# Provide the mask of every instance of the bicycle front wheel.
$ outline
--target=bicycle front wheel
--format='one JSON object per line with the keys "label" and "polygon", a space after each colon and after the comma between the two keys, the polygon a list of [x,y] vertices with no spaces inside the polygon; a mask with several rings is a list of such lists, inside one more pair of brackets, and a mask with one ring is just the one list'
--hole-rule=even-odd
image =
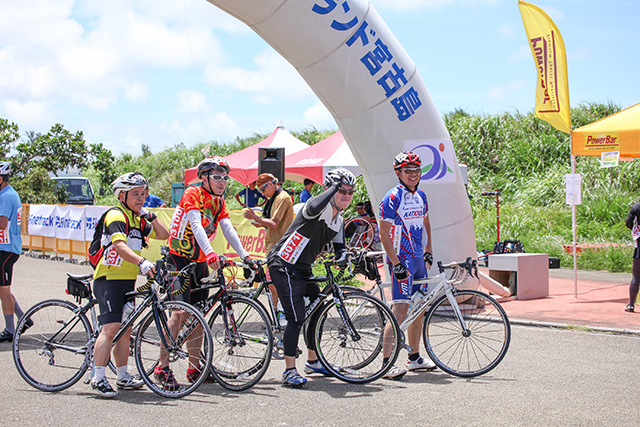
{"label": "bicycle front wheel", "polygon": [[454,290],[454,295],[465,325],[463,329],[453,307],[445,296],[441,297],[431,308],[426,315],[423,330],[423,337],[426,349],[433,362],[444,371],[460,377],[471,377],[483,374],[496,367],[506,354],[510,343],[511,333],[509,320],[504,310],[496,300],[483,292],[472,290]]}
{"label": "bicycle front wheel", "polygon": [[[138,371],[146,385],[154,392],[164,397],[171,398],[183,397],[195,391],[206,378],[212,358],[213,348],[210,330],[202,314],[189,304],[179,301],[164,301],[157,306],[158,322],[156,323],[153,309],[140,323],[135,338],[135,358]],[[187,375],[190,368],[201,370],[199,375]]]}
{"label": "bicycle front wheel", "polygon": [[87,370],[86,357],[87,345],[91,338],[92,328],[89,321],[84,314],[75,312],[78,308],[75,304],[64,300],[46,300],[35,305],[26,312],[17,324],[15,337],[13,343],[13,356],[15,365],[19,373],[28,384],[42,391],[55,392],[63,390],[75,384]]}
{"label": "bicycle front wheel", "polygon": [[[332,301],[323,307],[315,327],[316,352],[323,366],[338,379],[350,383],[366,383],[382,377],[394,364],[400,350],[400,329],[397,321],[387,306],[376,298],[361,292],[344,293],[343,305]],[[387,362],[383,361],[383,345],[385,345],[385,328],[387,324],[391,332],[388,336],[386,344],[391,348],[391,355]]]}
{"label": "bicycle front wheel", "polygon": [[273,349],[273,343],[272,326],[266,313],[260,304],[248,298],[234,294],[230,298],[229,306],[223,311],[222,304],[218,305],[209,320],[215,348],[213,358],[212,373],[217,382],[226,389],[237,391],[245,390],[256,384],[265,374],[269,366]]}

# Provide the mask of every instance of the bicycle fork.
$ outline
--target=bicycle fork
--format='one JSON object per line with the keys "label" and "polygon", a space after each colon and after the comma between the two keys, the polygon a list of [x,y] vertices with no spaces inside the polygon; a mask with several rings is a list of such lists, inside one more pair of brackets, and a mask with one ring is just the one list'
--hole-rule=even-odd
{"label": "bicycle fork", "polygon": [[445,290],[445,294],[451,306],[460,325],[462,330],[462,335],[467,338],[471,333],[469,329],[467,328],[466,323],[460,310],[460,308],[453,294],[452,288],[448,287]]}

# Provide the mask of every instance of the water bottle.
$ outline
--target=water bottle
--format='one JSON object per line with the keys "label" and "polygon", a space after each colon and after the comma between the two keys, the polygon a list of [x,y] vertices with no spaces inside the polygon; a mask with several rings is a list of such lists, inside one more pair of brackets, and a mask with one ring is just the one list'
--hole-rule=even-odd
{"label": "water bottle", "polygon": [[416,291],[412,296],[410,301],[409,310],[411,310],[414,306],[418,305],[420,301],[424,294],[422,287]]}
{"label": "water bottle", "polygon": [[132,301],[127,301],[123,307],[123,313],[122,322],[124,322],[129,316],[133,311],[135,308],[135,303]]}

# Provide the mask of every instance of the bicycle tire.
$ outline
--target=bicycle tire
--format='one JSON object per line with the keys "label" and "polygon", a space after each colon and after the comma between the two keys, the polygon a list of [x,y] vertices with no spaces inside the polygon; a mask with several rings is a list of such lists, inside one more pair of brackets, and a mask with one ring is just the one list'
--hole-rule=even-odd
{"label": "bicycle tire", "polygon": [[454,290],[453,292],[466,325],[467,330],[463,331],[454,311],[446,296],[441,297],[429,310],[426,315],[423,327],[423,337],[426,350],[434,363],[445,372],[462,377],[474,377],[488,372],[497,366],[504,357],[509,347],[511,336],[510,324],[506,313],[496,300],[482,291],[466,290]]}
{"label": "bicycle tire", "polygon": [[[213,349],[211,334],[205,319],[199,311],[190,305],[181,301],[166,301],[159,304],[157,308],[160,322],[156,324],[153,310],[146,315],[140,323],[135,340],[135,358],[138,371],[146,385],[154,392],[166,398],[178,398],[186,396],[196,390],[202,383],[206,379],[212,359]],[[154,370],[160,361],[160,352],[163,346],[162,335],[169,342],[168,357],[168,366],[177,381],[175,387],[155,374]],[[187,320],[174,330],[175,339],[169,329],[168,319],[173,311],[185,311]],[[189,361],[188,344],[193,345],[194,340],[202,340],[197,365]],[[187,369],[206,367],[195,379],[187,377]],[[187,330],[191,330],[187,336]]]}
{"label": "bicycle tire", "polygon": [[[322,309],[315,327],[316,352],[321,364],[335,377],[345,382],[359,384],[371,382],[383,376],[394,364],[401,348],[401,332],[397,321],[389,308],[378,299],[362,292],[344,293],[343,306],[359,337],[358,341],[353,339],[350,335],[339,313],[339,305],[334,301],[327,302]],[[393,332],[391,356],[385,364],[383,358],[383,344],[385,328],[387,324],[391,325]]]}
{"label": "bicycle tire", "polygon": [[[30,385],[37,389],[48,392],[55,392],[63,390],[72,386],[84,375],[88,368],[86,350],[93,333],[91,324],[83,313],[76,313],[78,307],[69,301],[53,299],[43,301],[33,306],[25,313],[16,326],[16,333],[13,343],[12,351],[15,365],[21,377]],[[28,321],[34,322],[32,326],[23,331]]]}
{"label": "bicycle tire", "polygon": [[273,341],[272,326],[268,316],[261,304],[249,298],[233,294],[230,298],[231,311],[227,317],[228,327],[225,327],[222,303],[217,306],[208,320],[214,342],[214,352],[211,372],[218,383],[227,390],[238,391],[245,390],[255,385],[264,375],[269,367],[274,345]]}

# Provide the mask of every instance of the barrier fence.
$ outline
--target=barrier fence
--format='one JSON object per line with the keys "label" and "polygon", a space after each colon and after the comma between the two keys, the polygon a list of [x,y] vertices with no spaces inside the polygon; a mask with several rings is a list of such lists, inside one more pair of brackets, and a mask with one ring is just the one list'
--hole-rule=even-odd
{"label": "barrier fence", "polygon": [[[21,224],[23,247],[27,256],[86,263],[87,259],[87,249],[92,239],[97,221],[108,206],[33,205],[24,205]],[[243,245],[253,258],[265,258],[264,248],[265,228],[255,228],[243,215],[241,211],[230,211],[230,218],[237,231]],[[210,240],[215,252],[233,258],[238,258],[237,254],[229,245],[221,232],[217,232]],[[160,247],[169,243],[154,239],[149,239],[149,246],[142,251],[142,255],[149,260],[154,261],[160,258]],[[149,211],[154,212],[162,223],[169,229],[174,208],[149,208]]]}

